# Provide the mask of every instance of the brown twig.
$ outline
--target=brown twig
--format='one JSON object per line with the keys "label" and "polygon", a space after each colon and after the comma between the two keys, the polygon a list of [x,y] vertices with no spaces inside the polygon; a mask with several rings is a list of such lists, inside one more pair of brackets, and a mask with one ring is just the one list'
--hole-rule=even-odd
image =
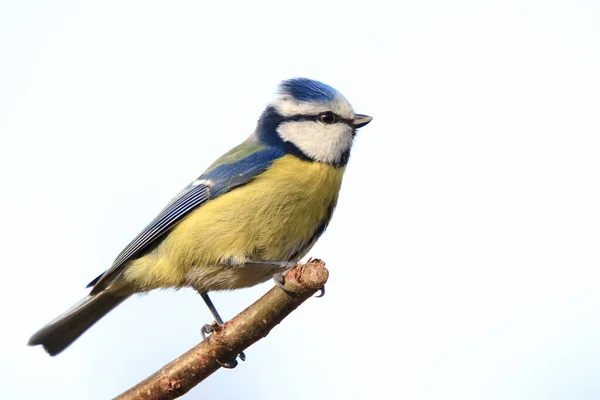
{"label": "brown twig", "polygon": [[320,260],[310,260],[305,264],[298,265],[285,276],[285,288],[295,293],[289,294],[278,287],[273,288],[253,304],[222,326],[213,325],[214,332],[208,341],[204,341],[165,366],[152,375],[115,398],[122,400],[154,400],[173,399],[183,395],[207,377],[220,368],[219,359],[222,363],[235,358],[239,353],[264,337],[291,312],[326,284],[329,272],[324,267],[325,263]]}

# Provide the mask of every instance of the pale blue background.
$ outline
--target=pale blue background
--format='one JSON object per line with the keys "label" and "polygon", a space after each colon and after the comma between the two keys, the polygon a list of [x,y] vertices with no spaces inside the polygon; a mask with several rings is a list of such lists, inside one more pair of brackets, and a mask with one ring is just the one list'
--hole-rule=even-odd
{"label": "pale blue background", "polygon": [[[365,399],[600,399],[600,5],[597,1],[299,2],[5,1],[0,2],[0,145],[1,281],[0,378],[2,398],[105,399],[120,393],[199,341],[199,327],[212,319],[200,298],[190,290],[159,292],[129,300],[58,357],[50,358],[39,348],[25,347],[30,335],[85,294],[84,285],[109,266],[114,257],[178,190],[201,173],[218,155],[247,137],[280,80],[300,75],[321,80],[342,91],[358,111],[375,116],[373,123],[360,132],[343,186],[339,207],[328,231],[309,255],[325,259],[332,274],[325,298],[311,300],[247,352],[248,361],[233,371],[219,371],[190,393],[187,399]],[[233,316],[272,286],[268,284],[248,290],[213,296],[224,317]]]}

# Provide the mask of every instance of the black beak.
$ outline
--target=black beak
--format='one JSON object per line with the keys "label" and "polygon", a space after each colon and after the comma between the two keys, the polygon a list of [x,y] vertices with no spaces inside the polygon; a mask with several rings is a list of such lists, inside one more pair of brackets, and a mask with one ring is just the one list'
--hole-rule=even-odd
{"label": "black beak", "polygon": [[368,124],[373,118],[373,117],[365,115],[359,114],[354,114],[353,124],[355,128],[360,128]]}

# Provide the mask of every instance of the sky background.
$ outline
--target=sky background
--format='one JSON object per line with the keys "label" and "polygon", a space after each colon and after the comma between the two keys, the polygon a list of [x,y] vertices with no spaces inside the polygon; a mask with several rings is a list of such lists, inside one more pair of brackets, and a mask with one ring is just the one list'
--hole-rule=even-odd
{"label": "sky background", "polygon": [[[200,327],[212,318],[200,298],[191,290],[155,292],[126,301],[56,358],[26,344],[31,334],[86,294],[85,285],[108,267],[119,252],[181,188],[199,175],[215,158],[247,137],[280,81],[297,75],[320,80],[340,90],[360,113],[373,115],[373,122],[360,131],[344,181],[340,201],[330,227],[308,256],[324,258],[331,273],[325,298],[309,300],[264,339],[246,351],[247,361],[234,370],[220,370],[186,395],[185,399],[325,399],[342,398],[583,400],[600,398],[600,5],[595,1],[542,1],[298,2],[10,1],[0,1],[0,199],[2,266],[0,353],[0,382],[4,399],[105,399],[117,395],[200,341]],[[212,296],[223,317],[230,319],[273,285],[269,283],[250,289]]]}

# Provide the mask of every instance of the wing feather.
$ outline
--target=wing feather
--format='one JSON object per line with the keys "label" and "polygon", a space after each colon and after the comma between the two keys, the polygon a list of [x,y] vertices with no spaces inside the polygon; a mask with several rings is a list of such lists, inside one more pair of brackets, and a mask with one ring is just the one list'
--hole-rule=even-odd
{"label": "wing feather", "polygon": [[98,278],[91,282],[88,286],[95,286],[92,290],[91,294],[101,291],[102,286],[101,283],[106,281],[118,272],[125,262],[135,257],[157,239],[169,230],[174,227],[177,222],[194,209],[204,203],[209,197],[209,188],[205,185],[198,185],[192,187],[183,193],[157,216],[133,241],[129,243],[126,247],[117,257],[110,268]]}
{"label": "wing feather", "polygon": [[236,159],[231,156],[226,158],[229,163],[211,166],[208,171],[181,191],[161,212],[154,220],[132,240],[117,257],[109,269],[91,282],[88,287],[93,286],[91,294],[97,293],[104,289],[106,283],[121,272],[126,262],[137,257],[142,253],[158,239],[169,231],[189,213],[206,202],[211,201],[223,194],[235,188],[245,184],[268,168],[274,160],[284,155],[279,150],[269,149],[252,144],[252,151],[242,153],[239,146],[229,151],[241,156]]}

